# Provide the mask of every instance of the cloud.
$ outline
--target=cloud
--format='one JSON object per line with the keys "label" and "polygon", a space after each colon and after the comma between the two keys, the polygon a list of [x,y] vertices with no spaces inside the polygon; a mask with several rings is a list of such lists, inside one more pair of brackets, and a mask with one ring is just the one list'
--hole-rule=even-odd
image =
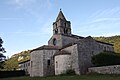
{"label": "cloud", "polygon": [[14,9],[18,10],[16,11],[21,10],[21,12],[26,13],[24,14],[32,15],[32,17],[34,17],[38,19],[43,18],[44,15],[45,17],[45,15],[50,8],[51,8],[52,4],[50,0],[6,0],[7,2],[6,3],[11,6],[12,5]]}
{"label": "cloud", "polygon": [[100,36],[100,35],[104,36],[108,36],[119,35],[120,33],[120,26],[119,28],[120,24],[120,7],[114,7],[116,8],[112,8],[101,10],[99,10],[94,13],[92,13],[92,15],[87,19],[89,20],[79,25],[81,27],[76,28],[76,30],[74,30],[78,33],[76,34],[85,34],[85,36],[87,35],[91,35]]}
{"label": "cloud", "polygon": [[99,10],[92,14],[89,18],[89,19],[94,18],[92,19],[105,18],[116,17],[120,17],[120,7],[113,7],[115,8],[110,8],[102,10]]}
{"label": "cloud", "polygon": [[5,17],[7,18],[4,17],[2,18],[0,18],[0,20],[22,20],[24,18],[9,18]]}
{"label": "cloud", "polygon": [[81,27],[77,28],[76,28],[75,32],[78,34],[85,34],[85,36],[89,35],[96,36],[108,36],[119,35],[120,33],[119,29],[120,31],[120,26],[119,28],[120,24],[120,18],[99,18],[101,19],[97,19],[90,22],[88,22],[85,24],[86,23],[79,25]]}
{"label": "cloud", "polygon": [[15,5],[18,9],[19,8],[31,5],[32,4],[37,1],[35,0],[7,0],[7,3],[11,5]]}
{"label": "cloud", "polygon": [[37,4],[39,4],[39,8],[42,7],[47,7],[47,8],[51,7],[51,3],[50,0],[7,0],[8,5],[9,4],[14,5],[18,8],[22,8],[26,7],[35,6]]}
{"label": "cloud", "polygon": [[120,18],[101,18],[93,20],[90,22],[84,23],[87,24],[92,24],[104,22],[116,22],[114,23],[119,22],[120,22]]}

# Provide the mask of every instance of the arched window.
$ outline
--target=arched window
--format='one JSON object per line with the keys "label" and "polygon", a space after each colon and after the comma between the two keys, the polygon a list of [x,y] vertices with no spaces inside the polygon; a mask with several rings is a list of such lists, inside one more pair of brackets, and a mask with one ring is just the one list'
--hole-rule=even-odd
{"label": "arched window", "polygon": [[64,23],[65,28],[66,27],[66,23]]}
{"label": "arched window", "polygon": [[65,35],[66,34],[68,33],[68,29],[65,28],[64,31]]}
{"label": "arched window", "polygon": [[57,41],[54,37],[53,42],[54,47],[55,46],[57,42]]}
{"label": "arched window", "polygon": [[57,24],[56,22],[56,26],[57,28]]}
{"label": "arched window", "polygon": [[55,32],[56,35],[58,33],[58,29],[56,29]]}

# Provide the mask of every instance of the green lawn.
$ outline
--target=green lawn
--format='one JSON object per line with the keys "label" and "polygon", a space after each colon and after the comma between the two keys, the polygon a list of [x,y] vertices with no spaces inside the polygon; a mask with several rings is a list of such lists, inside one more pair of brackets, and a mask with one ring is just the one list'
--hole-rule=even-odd
{"label": "green lawn", "polygon": [[0,80],[120,80],[120,75],[83,75],[79,76],[75,75],[73,76],[60,76],[46,77],[21,77],[7,78],[1,78]]}

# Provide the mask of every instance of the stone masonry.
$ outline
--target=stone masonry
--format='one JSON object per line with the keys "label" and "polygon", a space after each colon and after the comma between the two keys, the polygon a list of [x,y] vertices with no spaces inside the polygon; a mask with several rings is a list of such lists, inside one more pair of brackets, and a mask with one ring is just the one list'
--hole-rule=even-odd
{"label": "stone masonry", "polygon": [[108,66],[96,67],[88,68],[89,72],[89,73],[93,73],[106,74],[120,74],[120,65],[111,65],[113,66]]}
{"label": "stone masonry", "polygon": [[88,68],[92,67],[93,65],[91,62],[91,58],[92,56],[100,53],[100,52],[107,51],[114,51],[113,46],[114,45],[110,44],[94,40],[91,36],[86,37],[82,37],[77,35],[72,34],[71,29],[71,25],[70,21],[67,21],[67,20],[63,14],[61,10],[60,11],[56,20],[53,24],[53,34],[49,41],[48,40],[48,45],[44,45],[35,49],[32,50],[30,55],[31,57],[30,64],[31,68],[30,75],[31,77],[38,76],[44,76],[57,75],[65,73],[66,71],[71,69],[75,71],[75,73],[79,75],[84,74],[85,74],[88,72]]}

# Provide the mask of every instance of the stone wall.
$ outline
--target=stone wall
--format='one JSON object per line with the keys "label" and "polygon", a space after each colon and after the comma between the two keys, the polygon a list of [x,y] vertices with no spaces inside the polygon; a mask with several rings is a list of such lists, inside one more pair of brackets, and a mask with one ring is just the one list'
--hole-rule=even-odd
{"label": "stone wall", "polygon": [[53,45],[53,40],[56,39],[56,46],[62,47],[62,42],[61,35],[59,34],[55,35],[53,35],[48,42],[48,45]]}
{"label": "stone wall", "polygon": [[80,39],[75,38],[71,36],[66,36],[62,35],[61,37],[62,41],[62,46],[64,46],[71,43],[74,43],[80,40]]}
{"label": "stone wall", "polygon": [[43,59],[43,69],[44,73],[43,71],[44,75],[45,76],[55,75],[55,71],[54,62],[54,54],[59,50],[44,50]]}
{"label": "stone wall", "polygon": [[53,45],[53,40],[56,39],[57,43],[56,42],[56,46],[59,46],[61,48],[64,46],[68,45],[67,44],[76,42],[80,40],[80,39],[75,38],[71,36],[67,36],[58,34],[57,35],[53,35],[48,42],[48,45]]}
{"label": "stone wall", "polygon": [[94,55],[99,54],[99,53],[104,51],[104,47],[107,46],[107,47],[111,52],[113,49],[111,45],[110,47],[105,44],[100,45],[100,43],[96,42],[93,38],[89,37],[85,38],[79,41],[78,46],[78,59],[79,63],[78,61],[80,72],[82,74],[86,74],[87,71],[88,73],[88,68],[94,65],[92,64],[91,60],[91,57]]}
{"label": "stone wall", "polygon": [[73,45],[63,49],[64,50],[70,53],[71,53],[71,66],[73,70],[74,70],[76,74],[80,75],[80,72],[78,62],[79,62],[78,59],[78,48],[77,44],[75,44]]}
{"label": "stone wall", "polygon": [[31,69],[30,76],[32,77],[39,76],[43,76],[43,50],[39,50],[31,52],[30,57],[31,55],[31,61],[30,59],[31,63],[30,66],[31,64]]}
{"label": "stone wall", "polygon": [[30,60],[29,60],[27,61],[26,61],[19,63],[19,70],[24,70],[26,74],[26,75],[30,75]]}
{"label": "stone wall", "polygon": [[88,68],[89,73],[94,73],[107,74],[120,74],[120,65],[115,65],[111,66],[106,66],[98,67],[94,67]]}
{"label": "stone wall", "polygon": [[66,71],[71,69],[71,55],[69,54],[65,54],[61,55],[56,55],[55,58],[55,75],[57,75],[65,73]]}
{"label": "stone wall", "polygon": [[57,51],[59,50],[51,50],[53,49],[49,50],[43,50],[45,49],[41,50],[38,50],[31,52],[31,69],[30,76],[34,77],[35,76],[45,76],[54,75],[54,63],[53,58],[54,60],[53,56],[56,52]]}

